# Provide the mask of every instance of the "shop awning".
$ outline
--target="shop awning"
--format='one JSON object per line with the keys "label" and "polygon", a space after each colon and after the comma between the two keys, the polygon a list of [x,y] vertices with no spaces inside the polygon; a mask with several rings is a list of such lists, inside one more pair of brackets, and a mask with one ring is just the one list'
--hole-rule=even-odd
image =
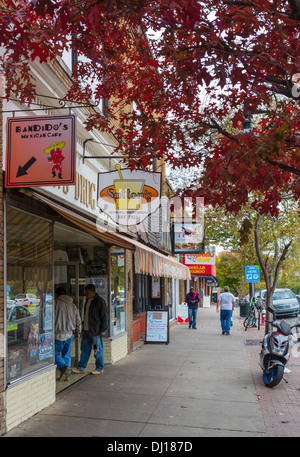
{"label": "shop awning", "polygon": [[93,221],[65,207],[59,203],[53,201],[45,196],[33,191],[24,191],[26,193],[48,205],[64,217],[82,229],[105,242],[121,247],[125,249],[135,250],[135,274],[148,274],[152,276],[166,277],[185,280],[190,279],[190,271],[188,267],[180,263],[173,258],[158,252],[151,248],[146,246],[134,239],[131,239],[118,233],[108,231],[105,227],[100,231],[101,227],[97,227],[96,221]]}
{"label": "shop awning", "polygon": [[36,192],[32,191],[25,191],[25,193],[37,199],[51,207],[61,215],[77,226],[81,229],[85,231],[107,243],[118,246],[125,249],[134,249],[130,239],[122,236],[117,233],[108,231],[105,226],[101,232],[99,229],[101,227],[97,227],[96,221],[90,220],[79,214],[65,207],[59,203],[52,200]]}
{"label": "shop awning", "polygon": [[219,283],[219,281],[216,277],[212,276],[208,277],[205,278],[206,284],[207,286],[212,287],[217,287]]}
{"label": "shop awning", "polygon": [[189,268],[180,263],[174,259],[158,252],[136,241],[133,241],[136,247],[135,256],[135,273],[140,274],[148,274],[154,276],[166,277],[185,280],[190,279],[190,272]]}

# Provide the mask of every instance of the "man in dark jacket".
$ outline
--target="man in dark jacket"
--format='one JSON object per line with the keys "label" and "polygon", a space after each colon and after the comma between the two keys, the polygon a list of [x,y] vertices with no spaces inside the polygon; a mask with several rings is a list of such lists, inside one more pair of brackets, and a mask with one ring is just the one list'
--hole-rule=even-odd
{"label": "man in dark jacket", "polygon": [[84,316],[81,347],[81,357],[77,368],[72,369],[72,373],[85,373],[92,349],[94,348],[94,352],[96,368],[91,374],[99,374],[103,372],[104,368],[104,361],[103,338],[108,327],[108,317],[105,300],[96,293],[94,284],[89,284],[85,286],[85,294],[87,298],[84,309]]}
{"label": "man in dark jacket", "polygon": [[189,328],[197,329],[196,328],[196,320],[198,308],[198,305],[200,301],[199,294],[195,291],[193,287],[191,287],[189,292],[186,296],[186,302],[188,305],[189,324]]}

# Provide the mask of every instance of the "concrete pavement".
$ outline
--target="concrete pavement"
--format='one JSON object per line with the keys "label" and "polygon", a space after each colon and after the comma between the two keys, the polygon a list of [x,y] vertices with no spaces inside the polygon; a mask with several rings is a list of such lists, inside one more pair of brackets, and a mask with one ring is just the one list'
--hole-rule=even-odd
{"label": "concrete pavement", "polygon": [[5,435],[7,437],[174,437],[262,437],[267,436],[263,415],[256,392],[244,342],[244,335],[238,319],[239,310],[235,310],[230,336],[222,335],[220,325],[219,317],[214,306],[210,308],[202,308],[198,310],[197,330],[188,329],[188,324],[174,325],[170,331],[170,344],[145,344],[116,364],[105,368],[104,373],[98,376],[88,376],[58,396],[55,404],[42,411]]}

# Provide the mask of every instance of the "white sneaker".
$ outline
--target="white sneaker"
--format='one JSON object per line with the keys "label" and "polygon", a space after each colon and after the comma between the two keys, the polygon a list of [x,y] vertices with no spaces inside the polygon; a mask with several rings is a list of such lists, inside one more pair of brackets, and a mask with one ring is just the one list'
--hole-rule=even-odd
{"label": "white sneaker", "polygon": [[71,370],[72,373],[75,374],[82,374],[87,373],[85,370],[76,368],[77,367],[73,367]]}
{"label": "white sneaker", "polygon": [[102,371],[98,370],[95,370],[90,373],[93,375],[98,375],[103,373],[103,369]]}

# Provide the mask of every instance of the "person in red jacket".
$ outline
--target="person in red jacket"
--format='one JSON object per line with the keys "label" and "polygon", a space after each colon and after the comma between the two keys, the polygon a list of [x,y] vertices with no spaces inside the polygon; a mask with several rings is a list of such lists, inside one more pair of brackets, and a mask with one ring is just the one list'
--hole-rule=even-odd
{"label": "person in red jacket", "polygon": [[196,320],[198,308],[200,300],[199,294],[195,291],[193,287],[191,287],[189,292],[186,296],[186,302],[188,305],[189,324],[189,328],[197,329],[196,324]]}

